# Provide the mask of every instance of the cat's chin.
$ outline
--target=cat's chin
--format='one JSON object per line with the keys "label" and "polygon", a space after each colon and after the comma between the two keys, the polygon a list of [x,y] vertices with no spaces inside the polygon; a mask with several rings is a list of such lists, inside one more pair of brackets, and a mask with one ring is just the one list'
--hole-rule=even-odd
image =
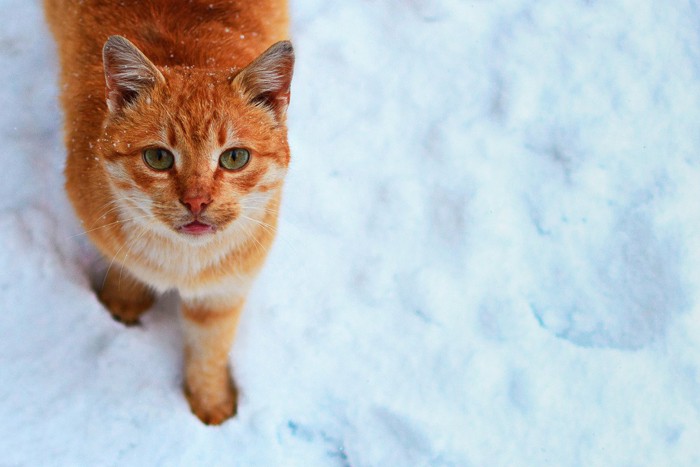
{"label": "cat's chin", "polygon": [[210,234],[213,234],[216,230],[214,226],[204,223],[195,220],[178,228],[179,232],[186,235],[198,236],[202,236]]}

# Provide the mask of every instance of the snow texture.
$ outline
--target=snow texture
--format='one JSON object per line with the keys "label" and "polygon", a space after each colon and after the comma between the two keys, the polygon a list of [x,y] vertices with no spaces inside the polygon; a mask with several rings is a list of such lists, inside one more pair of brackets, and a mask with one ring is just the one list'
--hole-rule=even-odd
{"label": "snow texture", "polygon": [[181,342],[175,293],[164,296],[139,328],[126,328],[110,318],[90,288],[100,259],[84,237],[63,192],[62,116],[57,99],[55,46],[46,28],[39,1],[2,0],[0,39],[0,419],[0,465],[481,466],[700,465],[700,194],[700,8],[695,0],[395,0],[350,2],[292,1],[293,33],[297,60],[289,118],[293,160],[282,211],[279,238],[247,304],[231,359],[242,394],[238,416],[219,427],[205,427],[191,414],[181,391]]}

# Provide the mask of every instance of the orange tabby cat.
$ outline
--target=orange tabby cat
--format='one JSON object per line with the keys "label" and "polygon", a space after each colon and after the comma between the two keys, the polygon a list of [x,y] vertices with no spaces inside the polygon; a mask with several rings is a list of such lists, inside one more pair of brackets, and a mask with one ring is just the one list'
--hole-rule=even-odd
{"label": "orange tabby cat", "polygon": [[236,394],[228,367],[228,355],[245,297],[274,237],[283,180],[290,160],[285,119],[294,59],[288,36],[288,14],[285,0],[256,0],[154,1],[45,0],[47,18],[58,44],[67,147],[66,188],[70,199],[89,236],[110,263],[99,297],[115,318],[130,325],[154,302],[154,293],[176,288],[181,296],[185,345],[184,390],[193,412],[205,423],[219,424],[236,412]]}

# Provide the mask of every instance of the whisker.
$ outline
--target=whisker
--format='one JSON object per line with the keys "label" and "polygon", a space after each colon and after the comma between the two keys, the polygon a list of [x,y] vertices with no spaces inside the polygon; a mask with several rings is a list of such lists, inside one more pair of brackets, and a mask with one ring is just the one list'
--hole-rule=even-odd
{"label": "whisker", "polygon": [[258,251],[262,251],[263,254],[267,254],[269,250],[259,241],[255,235],[253,235],[251,231],[244,226],[242,226],[246,231],[246,236],[250,239],[251,239],[257,244],[256,247]]}
{"label": "whisker", "polygon": [[[120,205],[116,204],[122,201],[134,201],[134,196],[123,196],[121,197],[113,198],[98,209],[99,216],[98,214],[97,219],[99,219],[104,217],[113,211],[119,209]],[[109,208],[110,204],[115,204],[115,206]],[[107,208],[107,212],[101,212],[106,208]]]}
{"label": "whisker", "polygon": [[241,214],[240,217],[247,220],[254,222],[269,233],[275,237],[275,241],[280,241],[284,243],[288,247],[295,252],[297,251],[297,246],[288,239],[284,237],[277,236],[277,228],[267,223],[261,221]]}
{"label": "whisker", "polygon": [[129,222],[138,219],[147,218],[151,218],[155,216],[148,214],[150,215],[137,216],[126,219],[122,219],[88,230],[84,231],[80,233],[69,236],[68,238],[72,238],[84,235],[91,232],[117,224]]}
{"label": "whisker", "polygon": [[276,233],[276,229],[273,226],[269,224],[254,218],[241,214],[240,217],[254,222],[260,225],[265,228],[266,228],[270,229],[268,231],[272,233]]}
{"label": "whisker", "polygon": [[121,266],[118,283],[118,288],[122,287],[121,286],[121,281],[124,268],[127,259],[131,252],[133,248],[148,230],[149,223],[147,226],[143,226],[140,234],[132,241],[130,246],[125,255]]}
{"label": "whisker", "polygon": [[267,207],[251,206],[247,206],[242,210],[250,210],[261,211],[265,213],[275,214],[279,214],[279,210],[273,209]]}
{"label": "whisker", "polygon": [[[123,248],[127,245],[128,242],[125,242],[117,251],[113,257],[108,267],[103,280],[101,287],[101,289],[104,289],[104,286],[106,282],[107,277],[112,266],[113,266],[114,262]],[[145,230],[145,227],[142,228]],[[151,217],[153,216],[149,216],[147,217]]]}
{"label": "whisker", "polygon": [[101,290],[103,290],[106,282],[107,277],[116,258],[120,252],[126,245],[126,243],[124,243],[117,251],[111,261],[105,273],[101,287]]}

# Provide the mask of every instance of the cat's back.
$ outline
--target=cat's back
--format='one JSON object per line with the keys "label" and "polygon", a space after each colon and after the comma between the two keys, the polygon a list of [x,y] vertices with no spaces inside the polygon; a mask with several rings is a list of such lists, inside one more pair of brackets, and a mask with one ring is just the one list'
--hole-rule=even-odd
{"label": "cat's back", "polygon": [[51,28],[59,43],[59,52],[64,66],[87,66],[101,63],[101,48],[110,35],[123,35],[136,45],[157,65],[166,66],[180,65],[213,68],[243,67],[262,52],[272,43],[288,38],[287,0],[192,0],[186,1],[164,0],[127,0],[106,2],[102,0],[45,0],[46,15]]}

